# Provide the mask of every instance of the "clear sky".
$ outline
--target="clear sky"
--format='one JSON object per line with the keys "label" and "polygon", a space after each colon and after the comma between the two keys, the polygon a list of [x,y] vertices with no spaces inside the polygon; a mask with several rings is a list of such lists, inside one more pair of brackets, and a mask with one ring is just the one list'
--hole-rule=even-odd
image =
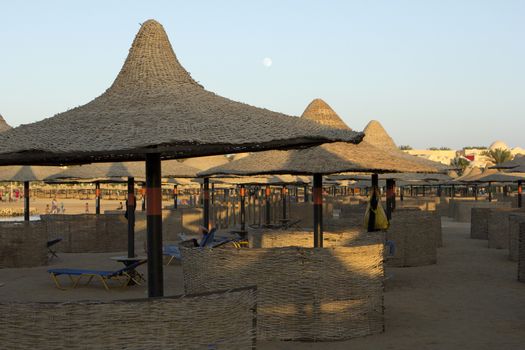
{"label": "clear sky", "polygon": [[499,0],[426,0],[298,1],[286,0],[246,1],[94,1],[22,1],[0,0],[0,112],[12,126],[39,120],[85,103],[102,93],[117,75],[140,24],[151,17],[162,23],[181,62],[194,78],[210,90],[232,99],[294,115],[300,115],[309,102],[316,97],[323,98],[354,130],[362,130],[369,120],[378,119],[398,144],[408,144],[418,148],[437,146],[461,147],[469,145],[487,145],[499,138],[511,145],[525,147],[525,1]]}

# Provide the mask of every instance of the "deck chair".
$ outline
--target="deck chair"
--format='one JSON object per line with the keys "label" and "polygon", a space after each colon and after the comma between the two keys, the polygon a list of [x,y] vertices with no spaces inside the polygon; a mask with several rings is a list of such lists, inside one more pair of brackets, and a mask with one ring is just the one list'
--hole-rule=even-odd
{"label": "deck chair", "polygon": [[63,240],[62,238],[56,238],[56,239],[48,241],[47,240],[46,246],[48,250],[48,257],[50,260],[54,257],[58,258],[58,256],[56,253],[56,249],[55,251],[52,247],[57,244]]}
{"label": "deck chair", "polygon": [[170,265],[174,260],[181,260],[180,246],[189,248],[198,247],[204,248],[205,247],[209,247],[213,248],[220,245],[224,244],[232,240],[227,239],[215,239],[215,234],[218,228],[214,227],[208,232],[203,227],[204,234],[200,242],[195,239],[186,240],[176,245],[176,244],[165,245],[163,249],[163,255],[169,257],[168,261],[166,265]]}
{"label": "deck chair", "polygon": [[142,260],[129,265],[121,269],[113,271],[103,270],[73,269],[69,269],[65,268],[61,269],[53,269],[47,270],[58,289],[65,290],[66,288],[62,287],[57,277],[61,275],[65,275],[68,276],[73,284],[72,288],[76,288],[83,277],[87,277],[88,279],[84,285],[88,285],[94,278],[98,278],[108,292],[110,290],[108,281],[113,280],[121,283],[121,287],[125,287],[132,281],[139,286],[145,279],[140,273],[136,273],[135,269],[139,266],[147,262],[146,260]]}

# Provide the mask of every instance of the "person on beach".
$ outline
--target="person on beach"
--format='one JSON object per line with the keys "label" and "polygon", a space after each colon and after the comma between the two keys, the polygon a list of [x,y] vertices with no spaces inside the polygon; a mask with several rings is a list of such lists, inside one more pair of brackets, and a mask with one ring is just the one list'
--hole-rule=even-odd
{"label": "person on beach", "polygon": [[46,204],[45,214],[46,212],[46,214],[50,214],[50,208],[49,204]]}
{"label": "person on beach", "polygon": [[120,202],[118,208],[117,206],[117,210],[123,210],[123,204],[124,203]]}
{"label": "person on beach", "polygon": [[89,213],[89,203],[86,202],[85,205],[85,213]]}
{"label": "person on beach", "polygon": [[51,203],[51,213],[53,214],[57,214],[58,212],[58,203],[56,199],[57,198],[53,198],[52,202]]}

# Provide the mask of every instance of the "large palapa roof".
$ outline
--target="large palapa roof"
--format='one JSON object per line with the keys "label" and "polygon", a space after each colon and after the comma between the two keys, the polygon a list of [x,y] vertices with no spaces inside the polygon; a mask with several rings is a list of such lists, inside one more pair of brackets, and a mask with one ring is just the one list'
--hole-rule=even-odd
{"label": "large palapa roof", "polygon": [[380,122],[376,120],[373,120],[368,123],[363,131],[365,134],[363,141],[365,141],[371,145],[375,146],[379,148],[384,149],[398,150],[398,148],[393,140],[383,127]]}
{"label": "large palapa roof", "polygon": [[[436,162],[421,162],[418,158],[410,156],[396,150],[392,151],[385,149],[380,149],[371,145],[366,140],[356,145],[340,142],[322,145],[306,149],[283,151],[270,151],[254,153],[246,157],[199,173],[200,176],[221,175],[292,174],[297,175],[328,174],[353,171],[358,172],[413,172],[434,173],[440,170]],[[311,118],[320,124],[326,121],[322,118]]]}
{"label": "large palapa roof", "polygon": [[50,166],[0,166],[0,182],[13,182],[36,181],[42,181],[51,175],[59,173],[63,171],[60,167]]}
{"label": "large palapa roof", "polygon": [[[61,172],[47,177],[45,181],[74,180],[107,181],[130,177],[134,177],[138,179],[145,179],[146,175],[144,162],[117,162],[115,163],[99,163],[76,166],[72,166]],[[182,163],[176,160],[169,160],[162,163],[162,177],[169,178],[191,178],[195,177],[199,169],[190,166]]]}
{"label": "large palapa roof", "polygon": [[8,130],[12,129],[12,128],[5,120],[1,114],[0,117],[0,133]]}
{"label": "large palapa roof", "polygon": [[141,27],[134,40],[125,63],[117,77],[109,89],[89,103],[44,120],[12,129],[0,135],[0,164],[57,164],[144,160],[146,153],[159,153],[163,159],[222,154],[311,145],[334,141],[360,142],[364,134],[328,128],[304,119],[293,117],[233,101],[208,91],[198,84],[180,64],[162,26],[154,20],[148,20]]}
{"label": "large palapa roof", "polygon": [[326,102],[319,98],[312,101],[307,107],[303,113],[301,117],[310,120],[312,120],[319,123],[319,124],[329,126],[335,128],[347,130],[352,130]]}

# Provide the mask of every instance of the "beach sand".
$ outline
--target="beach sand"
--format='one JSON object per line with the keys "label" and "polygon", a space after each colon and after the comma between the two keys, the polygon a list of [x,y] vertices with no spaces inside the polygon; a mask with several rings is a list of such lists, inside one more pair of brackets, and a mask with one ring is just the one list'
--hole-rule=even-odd
{"label": "beach sand", "polygon": [[[388,268],[385,297],[385,309],[386,329],[385,333],[346,341],[310,343],[300,342],[258,342],[258,349],[364,349],[440,349],[503,349],[516,350],[525,348],[525,284],[516,281],[516,264],[507,259],[508,251],[488,249],[486,241],[469,239],[469,224],[456,223],[444,217],[443,222],[444,247],[438,250],[438,265],[407,268]],[[135,286],[125,289],[116,288],[108,292],[96,281],[89,287],[63,291],[56,289],[46,271],[50,267],[68,267],[110,269],[118,268],[121,264],[108,259],[120,253],[98,254],[59,254],[60,258],[51,262],[49,266],[25,269],[0,269],[0,301],[31,301],[108,300],[147,297],[146,286]],[[165,266],[165,295],[183,294],[181,265]],[[145,273],[145,265],[139,268]],[[64,279],[65,286],[70,282]]]}

